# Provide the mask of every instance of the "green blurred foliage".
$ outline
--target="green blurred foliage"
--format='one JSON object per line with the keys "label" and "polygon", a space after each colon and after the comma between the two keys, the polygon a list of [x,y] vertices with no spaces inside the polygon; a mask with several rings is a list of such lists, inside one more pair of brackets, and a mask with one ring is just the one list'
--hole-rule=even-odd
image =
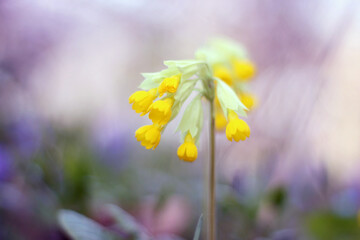
{"label": "green blurred foliage", "polygon": [[329,240],[351,240],[360,239],[360,228],[358,223],[356,217],[344,217],[337,215],[332,212],[328,211],[321,211],[312,213],[305,217],[305,221],[304,226],[309,235],[315,239],[320,240],[324,239]]}

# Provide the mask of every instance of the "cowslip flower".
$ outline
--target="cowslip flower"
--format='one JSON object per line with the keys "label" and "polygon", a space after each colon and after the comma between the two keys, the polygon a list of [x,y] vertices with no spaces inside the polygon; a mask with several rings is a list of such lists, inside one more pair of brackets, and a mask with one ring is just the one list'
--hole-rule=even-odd
{"label": "cowslip flower", "polygon": [[157,97],[156,95],[157,91],[156,89],[152,89],[148,91],[138,91],[132,94],[129,98],[129,103],[132,104],[132,109],[135,110],[136,113],[141,113],[141,117],[142,116],[146,114],[149,107]]}
{"label": "cowslip flower", "polygon": [[[180,160],[191,162],[195,161],[198,156],[197,144],[201,134],[203,122],[203,110],[201,98],[208,100],[210,106],[209,153],[209,170],[208,187],[209,196],[207,229],[209,230],[209,239],[214,240],[216,235],[215,214],[216,210],[215,199],[215,128],[223,128],[226,122],[226,136],[229,141],[246,140],[250,135],[250,129],[246,122],[238,117],[246,117],[249,108],[239,98],[238,94],[247,91],[247,82],[255,73],[255,66],[249,61],[244,48],[228,40],[217,40],[196,52],[196,60],[164,61],[167,68],[159,72],[142,74],[145,78],[139,87],[146,92],[133,94],[128,101],[134,103],[133,108],[136,112],[149,113],[149,117],[153,124],[141,127],[135,133],[135,137],[146,149],[155,149],[160,142],[161,134],[167,126],[179,113],[184,103],[191,96],[195,96],[184,111],[177,129],[181,134],[182,144],[178,147],[177,154]],[[158,89],[159,98],[166,93],[166,97],[153,102],[158,96],[144,100],[143,94],[152,89]]]}
{"label": "cowslip flower", "polygon": [[256,70],[255,67],[250,61],[246,60],[233,60],[232,63],[236,77],[241,81],[247,81],[252,78],[255,74]]}
{"label": "cowslip flower", "polygon": [[192,134],[188,133],[187,134],[184,140],[184,143],[180,145],[177,151],[178,158],[184,161],[191,162],[195,161],[197,158],[198,153],[197,148],[195,144],[195,139],[190,135]]}
{"label": "cowslip flower", "polygon": [[226,127],[226,137],[227,137],[229,141],[235,140],[237,142],[240,140],[244,141],[246,138],[250,136],[250,129],[246,122],[243,120],[238,118],[238,115],[233,111],[229,111],[229,113],[228,117],[229,121]]}
{"label": "cowslip flower", "polygon": [[195,60],[178,60],[164,61],[164,65],[168,68],[158,72],[142,74],[145,78],[139,87],[142,91],[135,92],[129,99],[133,109],[142,116],[148,113],[148,117],[154,125],[147,125],[138,129],[135,134],[136,139],[147,149],[155,149],[159,144],[162,133],[167,126],[179,113],[184,104],[190,96],[195,96],[185,109],[177,129],[181,133],[182,143],[177,151],[179,159],[190,162],[195,161],[198,155],[197,148],[203,125],[203,108],[201,98],[209,100],[214,111],[215,129],[220,130],[226,129],[226,135],[230,141],[245,140],[250,134],[250,130],[246,123],[237,116],[246,117],[246,113],[254,104],[250,94],[246,95],[248,88],[245,83],[255,74],[255,66],[249,61],[243,48],[233,42],[225,40],[218,40],[212,42],[209,46],[197,51]]}
{"label": "cowslip flower", "polygon": [[152,121],[152,122],[160,125],[164,125],[168,123],[171,117],[172,112],[171,109],[174,102],[174,98],[165,98],[167,99],[155,101],[148,107],[149,117]]}
{"label": "cowslip flower", "polygon": [[161,137],[161,128],[159,125],[153,124],[155,125],[146,125],[141,127],[135,132],[135,136],[138,142],[139,141],[140,141],[142,146],[143,146],[147,149],[151,149],[152,147],[153,151],[158,145],[160,141]]}
{"label": "cowslip flower", "polygon": [[180,80],[181,76],[181,74],[177,74],[177,75],[172,76],[164,79],[161,83],[158,89],[160,96],[161,97],[164,93],[168,92],[169,93],[175,93],[179,85]]}

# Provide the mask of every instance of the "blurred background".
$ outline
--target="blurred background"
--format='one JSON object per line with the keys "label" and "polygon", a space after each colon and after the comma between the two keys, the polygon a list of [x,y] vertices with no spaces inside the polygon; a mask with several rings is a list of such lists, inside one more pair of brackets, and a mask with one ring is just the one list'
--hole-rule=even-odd
{"label": "blurred background", "polygon": [[142,81],[141,72],[154,72],[164,68],[161,61],[171,59],[192,59],[195,51],[213,37],[227,36],[243,44],[257,67],[258,74],[250,86],[260,102],[246,120],[253,131],[250,140],[238,143],[229,143],[223,133],[216,135],[218,180],[217,192],[219,239],[273,239],[277,240],[298,239],[360,239],[360,148],[360,2],[356,0],[331,1],[319,0],[287,1],[215,0],[174,1],[120,0],[38,1],[20,0],[0,0],[0,239],[70,239],[56,220],[58,209],[69,209],[82,214],[115,235],[115,239],[138,239],[116,225],[107,204],[111,203],[133,216],[136,224],[155,239],[192,239],[198,219],[202,212],[203,182],[203,167],[207,157],[208,136],[205,130],[200,143],[199,158],[191,164],[178,160],[176,153],[180,138],[175,132],[178,120],[171,123],[156,151],[147,151],[134,139],[134,130],[150,121],[132,111],[127,99]]}

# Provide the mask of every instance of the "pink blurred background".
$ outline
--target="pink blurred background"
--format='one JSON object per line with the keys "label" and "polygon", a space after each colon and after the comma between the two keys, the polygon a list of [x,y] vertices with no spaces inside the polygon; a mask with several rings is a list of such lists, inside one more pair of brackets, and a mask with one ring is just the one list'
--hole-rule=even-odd
{"label": "pink blurred background", "polygon": [[[242,167],[251,171],[268,158],[263,156],[278,156],[280,163],[274,182],[283,181],[299,169],[320,165],[326,165],[330,170],[332,177],[346,181],[358,176],[360,158],[360,68],[360,13],[359,4],[357,0],[335,1],[248,1],[147,1],[143,0],[129,1],[122,0],[102,1],[31,1],[10,0],[0,2],[0,72],[9,88],[1,94],[4,119],[18,118],[23,115],[36,115],[63,126],[85,125],[91,129],[106,125],[108,134],[114,131],[132,131],[145,121],[132,112],[127,98],[142,81],[140,72],[160,71],[164,59],[192,59],[194,51],[212,37],[226,36],[243,43],[258,68],[258,74],[252,85],[253,90],[258,96],[260,104],[248,119],[253,135],[247,143],[230,144],[221,133],[218,138],[218,164],[225,176],[231,176]],[[178,137],[170,131],[165,137],[176,148]],[[136,144],[133,135],[128,136]],[[168,146],[161,144],[160,149]]]}

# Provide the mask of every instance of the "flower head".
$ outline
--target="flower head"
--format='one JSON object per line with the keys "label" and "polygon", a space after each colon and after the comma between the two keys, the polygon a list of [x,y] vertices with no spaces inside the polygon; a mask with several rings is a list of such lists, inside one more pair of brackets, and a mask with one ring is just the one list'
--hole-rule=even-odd
{"label": "flower head", "polygon": [[226,136],[230,142],[231,141],[234,139],[237,143],[240,140],[244,141],[246,138],[250,136],[250,129],[246,122],[241,119],[238,118],[237,114],[233,111],[229,111],[228,117],[229,119],[229,121],[226,127]]}
{"label": "flower head", "polygon": [[149,106],[151,105],[156,98],[156,89],[152,89],[148,91],[137,91],[130,96],[129,99],[129,103],[132,104],[132,109],[136,111],[136,113],[141,113],[141,116],[145,115],[148,111]]}
{"label": "flower head", "polygon": [[155,124],[164,125],[168,123],[171,117],[172,112],[171,109],[174,102],[174,99],[172,98],[165,98],[167,99],[157,101],[151,104],[148,109],[149,113],[149,117],[152,121]]}
{"label": "flower head", "polygon": [[159,91],[160,96],[167,92],[171,93],[175,93],[179,85],[180,80],[181,76],[181,74],[177,74],[177,75],[172,76],[164,79],[161,83],[158,89]]}
{"label": "flower head", "polygon": [[234,72],[237,78],[242,81],[247,81],[254,76],[256,71],[255,67],[250,61],[246,60],[234,60],[232,63],[234,70]]}
{"label": "flower head", "polygon": [[191,162],[195,161],[197,159],[198,151],[197,153],[197,148],[195,144],[195,139],[190,135],[192,134],[188,133],[187,134],[184,140],[184,143],[180,145],[177,151],[178,158],[184,161]]}
{"label": "flower head", "polygon": [[145,147],[147,149],[151,149],[152,147],[153,151],[158,145],[160,141],[161,137],[161,129],[159,125],[154,125],[156,124],[152,125],[147,125],[143,126],[136,130],[135,135],[137,141],[141,142],[141,145]]}
{"label": "flower head", "polygon": [[[147,125],[139,128],[135,134],[136,139],[147,149],[155,149],[159,143],[162,133],[170,121],[174,119],[182,112],[182,116],[177,129],[185,139],[177,150],[178,157],[182,160],[191,162],[196,160],[198,154],[196,143],[201,137],[203,122],[203,98],[215,103],[211,105],[215,114],[215,126],[217,130],[225,130],[227,138],[231,141],[245,140],[250,134],[250,129],[246,122],[238,118],[247,116],[247,111],[255,105],[255,97],[248,93],[247,81],[255,74],[256,68],[247,58],[247,53],[243,47],[227,39],[218,39],[211,42],[196,52],[196,59],[184,60],[174,60],[164,61],[165,69],[155,72],[143,73],[144,80],[138,87],[143,90],[136,92],[129,97],[129,102],[134,110],[142,115],[147,114],[153,125]],[[190,96],[195,96],[182,111],[184,105],[189,100]],[[161,98],[156,101],[157,97]]]}

